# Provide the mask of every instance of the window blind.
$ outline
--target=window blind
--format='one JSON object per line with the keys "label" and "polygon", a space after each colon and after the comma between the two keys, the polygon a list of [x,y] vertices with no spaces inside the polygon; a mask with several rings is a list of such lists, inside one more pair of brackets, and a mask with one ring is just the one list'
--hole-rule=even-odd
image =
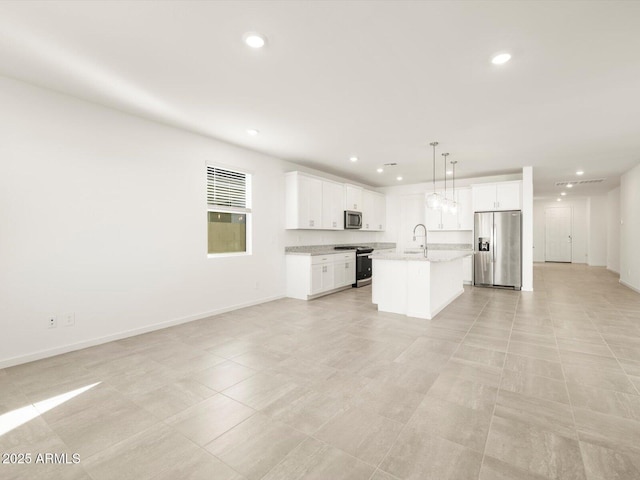
{"label": "window blind", "polygon": [[247,210],[247,174],[212,166],[207,165],[207,202],[209,206],[216,207],[222,207]]}

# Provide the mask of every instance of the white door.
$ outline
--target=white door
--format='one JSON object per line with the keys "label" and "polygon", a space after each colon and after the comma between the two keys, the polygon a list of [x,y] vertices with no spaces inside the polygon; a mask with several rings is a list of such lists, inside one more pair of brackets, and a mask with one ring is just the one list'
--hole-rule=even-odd
{"label": "white door", "polygon": [[559,207],[555,208],[547,208],[545,211],[545,261],[550,262],[571,262],[572,246],[572,234],[571,230],[572,216],[572,209],[569,207]]}

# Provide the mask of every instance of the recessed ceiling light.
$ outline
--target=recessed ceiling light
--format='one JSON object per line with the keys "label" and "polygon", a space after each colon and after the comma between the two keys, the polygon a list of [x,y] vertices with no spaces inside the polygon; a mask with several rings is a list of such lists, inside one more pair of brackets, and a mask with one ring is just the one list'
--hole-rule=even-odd
{"label": "recessed ceiling light", "polygon": [[382,173],[384,170],[383,168],[379,168],[376,170],[378,173]]}
{"label": "recessed ceiling light", "polygon": [[352,156],[348,159],[352,162],[356,162],[358,161],[358,157],[354,156]]}
{"label": "recessed ceiling light", "polygon": [[568,188],[572,188],[573,186],[573,184],[570,184],[570,183],[566,185],[567,187]]}
{"label": "recessed ceiling light", "polygon": [[248,32],[243,35],[243,39],[246,45],[252,48],[258,49],[263,47],[266,43],[266,38],[265,36],[255,32]]}
{"label": "recessed ceiling light", "polygon": [[248,129],[246,133],[252,136],[255,136],[259,134],[259,130],[255,129]]}
{"label": "recessed ceiling light", "polygon": [[565,196],[568,194],[565,192],[561,192],[561,196]]}
{"label": "recessed ceiling light", "polygon": [[396,181],[402,181],[403,179],[403,177],[402,176],[398,176],[396,179],[398,180]]}
{"label": "recessed ceiling light", "polygon": [[492,57],[491,62],[495,65],[501,65],[506,63],[511,59],[511,55],[508,53],[499,53],[501,54],[497,54]]}
{"label": "recessed ceiling light", "polygon": [[557,200],[559,203],[562,199],[561,198],[557,198]]}
{"label": "recessed ceiling light", "polygon": [[448,175],[452,175],[453,172],[451,170],[447,170],[449,171],[446,171],[447,176]]}
{"label": "recessed ceiling light", "polygon": [[584,174],[584,171],[580,170],[576,172],[576,175],[580,176]]}

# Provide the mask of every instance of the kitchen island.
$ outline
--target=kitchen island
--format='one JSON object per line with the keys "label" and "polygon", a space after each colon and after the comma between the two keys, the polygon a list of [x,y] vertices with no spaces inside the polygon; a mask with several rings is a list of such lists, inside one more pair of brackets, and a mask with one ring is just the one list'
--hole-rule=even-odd
{"label": "kitchen island", "polygon": [[437,251],[429,251],[426,258],[422,252],[400,253],[372,253],[373,267],[372,300],[378,307],[378,311],[402,314],[413,317],[431,319],[456,298],[463,293],[463,268],[462,259],[472,254],[468,251]]}

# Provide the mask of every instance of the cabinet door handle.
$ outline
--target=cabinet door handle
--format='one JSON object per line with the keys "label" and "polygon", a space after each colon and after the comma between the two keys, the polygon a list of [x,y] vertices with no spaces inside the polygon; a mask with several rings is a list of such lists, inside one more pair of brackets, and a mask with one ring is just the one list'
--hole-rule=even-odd
{"label": "cabinet door handle", "polygon": [[334,221],[333,223],[333,227],[336,227],[337,226],[337,222]]}

